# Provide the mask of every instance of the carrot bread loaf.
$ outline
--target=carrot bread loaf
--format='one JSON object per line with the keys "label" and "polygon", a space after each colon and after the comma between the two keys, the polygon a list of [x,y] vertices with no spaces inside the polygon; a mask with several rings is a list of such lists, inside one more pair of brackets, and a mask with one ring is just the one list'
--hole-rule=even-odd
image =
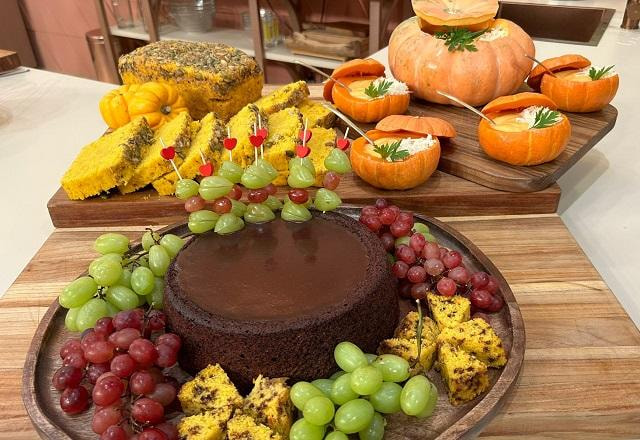
{"label": "carrot bread loaf", "polygon": [[137,118],[129,123],[89,144],[82,149],[62,178],[61,184],[70,199],[75,200],[84,199],[114,188],[127,182],[131,177],[144,152],[153,140],[153,132],[144,118]]}
{"label": "carrot bread loaf", "polygon": [[245,400],[242,409],[244,413],[249,415],[257,422],[265,425],[287,439],[293,419],[293,405],[289,398],[291,388],[286,385],[286,378],[278,378],[270,379],[259,375],[254,381],[254,386],[252,390]]}
{"label": "carrot bread loaf", "polygon": [[504,366],[507,361],[506,354],[501,341],[491,326],[484,319],[476,318],[453,327],[445,328],[438,337],[438,343],[447,343],[457,347],[473,355],[490,367],[498,368]]}
{"label": "carrot bread loaf", "polygon": [[308,121],[308,128],[320,127],[329,128],[333,126],[336,118],[335,114],[318,102],[310,99],[305,99],[298,107],[303,117],[303,119]]}
{"label": "carrot bread loaf", "polygon": [[190,135],[191,131],[191,118],[187,112],[183,112],[156,130],[153,144],[147,148],[142,159],[135,169],[132,176],[127,180],[125,184],[119,186],[120,192],[124,194],[133,192],[147,185],[172,170],[172,165],[160,155],[164,146],[173,146],[177,152],[173,162],[180,165],[185,154],[190,144],[191,139]]}
{"label": "carrot bread loaf", "polygon": [[312,137],[307,144],[311,151],[309,156],[314,165],[316,172],[316,179],[315,186],[322,186],[323,179],[328,170],[326,168],[324,164],[325,159],[336,145],[336,130],[319,127],[311,129]]}
{"label": "carrot bread loaf", "polygon": [[470,401],[487,390],[490,384],[486,365],[474,356],[446,342],[439,345],[438,352],[438,363],[441,374],[448,388],[449,400],[451,404],[455,406]]}
{"label": "carrot bread loaf", "polygon": [[[255,104],[248,104],[230,119],[227,126],[231,136],[237,139],[237,144],[232,152],[234,161],[243,167],[246,167],[254,161],[254,148],[250,141],[250,136],[254,134],[254,124],[259,127],[259,122],[265,127],[267,127],[268,121],[267,115],[259,110]],[[260,113],[260,121],[257,120]]]}
{"label": "carrot bread loaf", "polygon": [[184,417],[180,421],[177,426],[178,432],[181,440],[222,440],[226,438],[226,426],[228,421],[231,417],[233,410],[231,407],[224,407],[222,409]]}
{"label": "carrot bread loaf", "polygon": [[456,295],[451,297],[447,297],[433,293],[427,293],[427,300],[433,317],[441,331],[445,328],[455,326],[470,319],[470,301],[466,298]]}
{"label": "carrot bread loaf", "polygon": [[260,98],[264,80],[261,69],[252,57],[237,49],[220,43],[192,42],[168,40],[148,44],[120,57],[119,62],[119,71],[124,84],[135,84],[150,81],[161,81],[174,85],[185,100],[193,119],[200,119],[213,110],[222,120],[227,120],[247,104]]}
{"label": "carrot bread loaf", "polygon": [[300,81],[288,84],[277,89],[271,93],[257,100],[254,104],[263,112],[267,115],[270,115],[283,109],[301,104],[309,95],[309,91],[305,81]]}
{"label": "carrot bread loaf", "polygon": [[286,185],[286,181],[288,176],[288,161],[295,156],[295,148],[298,141],[298,132],[303,129],[302,116],[296,107],[289,107],[268,116],[268,136],[265,142],[265,153],[264,158],[280,173],[273,183],[276,185]]}
{"label": "carrot bread loaf", "polygon": [[[191,145],[184,156],[182,162],[178,168],[182,177],[186,179],[194,179],[199,173],[199,168],[202,164],[202,155],[206,161],[211,161],[216,170],[221,160],[221,156],[223,149],[222,142],[226,135],[224,125],[220,119],[216,118],[213,113],[209,113],[198,123],[199,129],[194,133],[192,128]],[[151,183],[160,195],[172,195],[175,191],[175,187],[178,177],[174,170]]]}
{"label": "carrot bread loaf", "polygon": [[214,411],[219,411],[225,408],[233,409],[241,406],[243,400],[236,388],[220,365],[211,365],[200,371],[194,379],[184,384],[179,391],[178,395],[183,411],[186,415],[191,415]]}
{"label": "carrot bread loaf", "polygon": [[287,436],[282,436],[271,429],[267,426],[258,422],[248,415],[241,414],[237,414],[227,423],[227,438],[230,440],[283,440],[289,437]]}

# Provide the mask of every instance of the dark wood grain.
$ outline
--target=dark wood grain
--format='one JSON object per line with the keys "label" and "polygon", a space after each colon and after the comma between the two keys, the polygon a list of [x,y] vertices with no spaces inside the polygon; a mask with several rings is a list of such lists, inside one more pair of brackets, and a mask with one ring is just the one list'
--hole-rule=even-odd
{"label": "dark wood grain", "polygon": [[[501,312],[490,315],[491,323],[503,342],[508,355],[507,365],[501,369],[490,369],[491,387],[487,393],[464,405],[453,407],[448,402],[445,386],[439,374],[433,370],[428,375],[438,388],[439,399],[436,411],[432,417],[425,419],[417,419],[399,414],[389,417],[385,436],[389,439],[454,439],[475,436],[498,411],[519,377],[524,357],[525,345],[524,325],[518,304],[509,286],[498,270],[484,254],[468,239],[449,226],[433,218],[418,216],[418,220],[425,222],[442,245],[459,250],[464,256],[467,267],[474,270],[484,270],[497,277],[506,305]],[[51,378],[54,372],[62,364],[58,354],[61,345],[69,335],[64,326],[65,311],[55,300],[39,324],[26,357],[24,369],[22,394],[26,409],[34,425],[42,437],[49,439],[94,439],[94,434],[86,429],[91,419],[91,411],[74,417],[67,416],[59,408],[59,393],[51,387]],[[186,232],[185,224],[164,229],[177,234]],[[339,209],[347,215],[357,216],[360,210],[348,207]]]}
{"label": "dark wood grain", "polygon": [[16,52],[0,49],[0,72],[3,72],[15,69],[21,65],[20,61],[19,56]]}

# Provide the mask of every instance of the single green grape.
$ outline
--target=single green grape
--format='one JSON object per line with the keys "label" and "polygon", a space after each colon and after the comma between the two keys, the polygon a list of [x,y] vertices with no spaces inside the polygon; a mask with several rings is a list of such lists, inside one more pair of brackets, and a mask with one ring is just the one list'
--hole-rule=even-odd
{"label": "single green grape", "polygon": [[429,227],[426,224],[422,223],[415,223],[414,222],[413,231],[416,232],[423,234],[429,233],[430,231]]}
{"label": "single green grape", "polygon": [[408,379],[410,375],[409,371],[410,367],[409,363],[404,358],[391,354],[382,354],[374,361],[373,366],[379,369],[385,382],[403,382]]}
{"label": "single green grape", "polygon": [[279,174],[277,170],[275,169],[271,163],[266,160],[259,158],[254,164],[255,166],[269,176],[270,182],[277,178]]}
{"label": "single green grape", "polygon": [[222,235],[230,234],[238,231],[244,228],[245,225],[243,219],[230,212],[221,215],[218,220],[215,227],[214,231],[219,234]]}
{"label": "single green grape", "polygon": [[402,245],[409,245],[410,237],[408,236],[404,236],[396,238],[394,246],[397,248],[398,247]]}
{"label": "single green grape", "polygon": [[291,169],[298,166],[302,166],[306,168],[310,171],[315,179],[316,173],[315,167],[313,162],[309,156],[302,158],[297,156],[289,160],[289,169]]}
{"label": "single green grape", "polygon": [[130,310],[138,307],[139,303],[139,296],[132,290],[128,288],[123,286],[116,285],[109,287],[106,291],[106,300],[121,310]]}
{"label": "single green grape", "polygon": [[333,211],[342,204],[342,201],[338,195],[333,191],[329,190],[325,188],[319,188],[316,193],[314,204],[317,209],[324,212],[329,211]]}
{"label": "single green grape", "polygon": [[275,215],[271,209],[264,204],[254,203],[250,203],[247,205],[247,209],[244,215],[244,220],[248,223],[254,224],[265,223],[271,221],[275,219]]}
{"label": "single green grape", "polygon": [[367,358],[359,347],[352,343],[347,341],[337,344],[334,350],[334,357],[336,362],[341,369],[347,372],[353,372],[356,368],[367,366],[368,364]]}
{"label": "single green grape", "polygon": [[338,370],[338,371],[332,374],[329,379],[334,380],[335,380],[340,377],[348,373],[342,370]]}
{"label": "single green grape", "polygon": [[333,402],[328,398],[324,396],[316,396],[309,399],[304,405],[303,414],[305,420],[315,425],[323,426],[329,423],[333,419],[335,410]]}
{"label": "single green grape", "polygon": [[199,191],[199,183],[191,179],[181,179],[176,182],[175,189],[175,195],[178,199],[182,200],[186,200],[194,196],[198,195]]}
{"label": "single green grape", "polygon": [[290,201],[285,203],[281,212],[281,218],[286,221],[295,222],[304,222],[309,220],[313,217],[311,213],[304,205],[298,205]]}
{"label": "single green grape", "polygon": [[358,394],[352,390],[350,382],[351,378],[351,373],[347,373],[335,379],[335,380],[332,386],[331,395],[331,399],[334,403],[338,405],[342,405],[354,399],[358,398]]}
{"label": "single green grape", "polygon": [[108,302],[106,302],[107,312],[107,316],[112,317],[113,317],[121,310],[114,305]]}
{"label": "single green grape", "polygon": [[322,440],[324,436],[325,427],[311,424],[303,418],[296,421],[291,427],[289,435],[289,440]]}
{"label": "single green grape", "polygon": [[427,407],[430,397],[431,384],[425,376],[419,375],[413,377],[406,382],[403,388],[400,401],[402,410],[406,415],[415,416],[423,412]]}
{"label": "single green grape", "polygon": [[370,365],[364,366],[356,369],[351,373],[350,384],[353,391],[360,395],[369,395],[374,393],[380,389],[383,381],[383,376],[379,369]]}
{"label": "single green grape", "polygon": [[150,294],[153,290],[154,286],[154,280],[155,276],[151,269],[144,267],[140,266],[135,268],[131,276],[131,287],[134,292],[139,295],[146,295]]}
{"label": "single green grape", "polygon": [[110,253],[123,254],[129,249],[129,238],[123,235],[116,233],[106,233],[99,236],[94,243],[94,250],[102,255]]}
{"label": "single green grape", "polygon": [[437,404],[438,396],[437,389],[433,383],[430,383],[430,389],[429,398],[426,406],[424,410],[415,417],[420,418],[425,418],[431,416],[435,410]]}
{"label": "single green grape", "polygon": [[244,170],[239,164],[226,160],[222,162],[217,174],[227,179],[235,184],[240,182]]}
{"label": "single green grape", "polygon": [[199,194],[205,200],[210,201],[227,195],[233,187],[233,182],[221,176],[209,176],[202,179],[200,183]]}
{"label": "single green grape", "polygon": [[324,164],[327,170],[336,172],[342,174],[347,173],[351,171],[351,164],[349,158],[346,153],[338,148],[333,148],[324,160]]}
{"label": "single green grape", "polygon": [[162,236],[160,241],[160,245],[165,249],[171,259],[173,259],[178,253],[185,243],[184,239],[176,235],[172,234],[166,234]]}
{"label": "single green grape", "polygon": [[232,207],[230,212],[238,217],[243,217],[245,212],[247,208],[246,204],[240,201],[232,199],[230,199],[231,201]]}
{"label": "single green grape", "polygon": [[338,431],[332,431],[332,432],[328,434],[325,436],[325,440],[348,440],[348,436],[342,432]]}
{"label": "single green grape", "polygon": [[216,223],[219,218],[218,214],[212,211],[208,210],[201,210],[191,213],[189,216],[188,222],[188,226],[191,232],[199,234],[209,231],[215,228]]}
{"label": "single green grape", "polygon": [[70,308],[67,312],[65,316],[65,327],[70,331],[76,332],[80,330],[78,330],[76,320],[81,307],[78,307],[74,308]]}
{"label": "single green grape", "polygon": [[249,165],[244,171],[242,175],[241,180],[242,185],[249,189],[257,189],[262,188],[268,185],[271,181],[270,175],[263,170],[254,165]]}
{"label": "single green grape", "polygon": [[276,197],[272,195],[269,195],[266,201],[263,202],[264,205],[268,207],[271,211],[276,211],[282,209],[283,205],[281,201]]}
{"label": "single green grape", "polygon": [[117,285],[125,286],[126,287],[131,288],[131,280],[132,272],[131,270],[127,268],[123,268],[122,274],[116,284]]}
{"label": "single green grape", "polygon": [[92,262],[89,267],[89,274],[95,281],[99,285],[106,286],[110,286],[116,283],[120,277],[123,269],[120,263],[108,258],[106,259],[97,259]]}
{"label": "single green grape", "polygon": [[296,408],[302,411],[307,401],[313,397],[324,396],[321,390],[320,390],[308,382],[302,381],[296,383],[291,387],[290,394],[290,398]]}
{"label": "single green grape", "polygon": [[141,241],[144,251],[148,251],[152,245],[159,243],[160,238],[161,239],[160,235],[156,232],[147,230],[143,235]]}
{"label": "single green grape", "polygon": [[76,327],[80,332],[93,327],[97,320],[108,315],[108,309],[106,303],[103,299],[96,298],[92,298],[83,305],[78,312],[75,319]]}
{"label": "single green grape", "polygon": [[367,428],[372,421],[375,412],[370,402],[363,399],[354,399],[339,407],[335,414],[335,418],[334,422],[337,429],[347,434],[354,434]]}
{"label": "single green grape", "polygon": [[317,379],[313,381],[310,383],[323,392],[325,396],[329,397],[331,396],[331,392],[334,381],[331,379]]}
{"label": "single green grape", "polygon": [[160,245],[155,245],[150,248],[149,253],[149,267],[155,276],[164,276],[170,264],[171,260],[165,248]]}
{"label": "single green grape", "polygon": [[98,257],[95,261],[99,260],[103,261],[110,260],[108,261],[113,261],[117,263],[122,265],[122,263],[124,260],[122,255],[121,254],[113,253],[108,253]]}
{"label": "single green grape", "polygon": [[372,363],[377,357],[377,355],[375,354],[369,353],[365,353],[365,357],[366,357],[369,364],[373,364]]}
{"label": "single green grape", "polygon": [[163,306],[164,292],[164,285],[165,287],[164,279],[160,277],[154,277],[154,286],[153,291],[149,294],[145,296],[146,302],[155,309],[162,310]]}
{"label": "single green grape", "polygon": [[293,188],[306,188],[312,186],[315,182],[315,178],[313,174],[305,167],[301,166],[295,166],[289,169],[289,175],[287,181],[288,185]]}
{"label": "single green grape", "polygon": [[61,306],[69,309],[79,307],[83,305],[97,293],[98,287],[94,279],[88,276],[83,276],[78,278],[65,287],[61,294],[59,296],[58,300]]}
{"label": "single green grape", "polygon": [[384,438],[385,426],[386,423],[384,417],[377,413],[375,413],[371,422],[366,428],[358,433],[359,439],[362,440],[381,440]]}
{"label": "single green grape", "polygon": [[376,411],[386,414],[392,414],[401,411],[400,398],[402,390],[402,386],[392,382],[383,382],[383,383],[379,390],[373,394],[369,396],[369,400]]}

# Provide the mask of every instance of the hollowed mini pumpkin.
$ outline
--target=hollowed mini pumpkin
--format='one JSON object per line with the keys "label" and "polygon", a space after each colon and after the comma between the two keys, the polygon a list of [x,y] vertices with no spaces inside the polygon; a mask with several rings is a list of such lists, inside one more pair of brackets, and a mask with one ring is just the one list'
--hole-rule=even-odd
{"label": "hollowed mini pumpkin", "polygon": [[560,57],[552,58],[541,62],[545,66],[538,65],[531,72],[527,81],[529,86],[549,97],[557,104],[559,109],[572,112],[591,112],[600,110],[610,103],[615,96],[619,85],[619,76],[612,70],[613,66],[599,69],[591,66],[591,62],[586,58],[579,55],[566,55]]}
{"label": "hollowed mini pumpkin", "polygon": [[436,169],[440,158],[441,147],[437,136],[451,137],[455,136],[455,129],[445,121],[434,118],[408,116],[404,117],[413,119],[410,125],[411,131],[402,130],[407,120],[397,119],[387,120],[395,116],[390,116],[377,123],[388,131],[378,129],[367,131],[367,135],[376,145],[372,145],[363,137],[356,139],[351,147],[350,158],[353,170],[362,179],[373,186],[384,189],[395,190],[401,190],[413,188],[425,182],[433,173]]}
{"label": "hollowed mini pumpkin", "polygon": [[556,111],[557,106],[549,97],[537,93],[525,92],[519,94],[498,98],[485,106],[481,111],[496,123],[494,125],[483,119],[479,123],[478,134],[479,142],[486,154],[494,159],[514,165],[536,165],[554,160],[565,149],[571,134],[571,127],[568,119],[561,113]]}
{"label": "hollowed mini pumpkin", "polygon": [[356,121],[365,123],[378,121],[388,115],[399,114],[406,112],[410,99],[409,90],[404,84],[384,77],[384,66],[375,60],[368,59],[364,60],[352,60],[334,70],[331,76],[340,81],[340,83],[330,80],[325,83],[323,94],[326,100],[334,103],[336,107]]}

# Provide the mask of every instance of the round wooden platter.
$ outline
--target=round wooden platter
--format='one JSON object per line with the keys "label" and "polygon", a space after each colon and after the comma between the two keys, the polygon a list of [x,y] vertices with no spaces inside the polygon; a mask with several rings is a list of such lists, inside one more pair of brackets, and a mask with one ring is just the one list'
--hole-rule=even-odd
{"label": "round wooden platter", "polygon": [[[426,223],[441,245],[457,250],[463,255],[465,265],[472,270],[484,270],[497,278],[506,305],[499,313],[489,314],[490,323],[503,342],[508,358],[506,366],[500,369],[490,369],[491,389],[469,403],[454,407],[448,401],[446,388],[438,372],[433,368],[427,376],[438,387],[439,397],[437,407],[433,416],[425,419],[419,419],[398,414],[387,417],[385,439],[447,439],[470,438],[478,434],[498,411],[509,393],[515,386],[521,371],[525,349],[525,333],[523,320],[516,300],[508,284],[493,263],[468,239],[449,226],[433,218],[416,215],[416,221]],[[52,373],[61,366],[59,350],[63,342],[73,335],[64,328],[65,310],[55,300],[42,319],[33,338],[24,366],[22,393],[24,404],[34,426],[42,437],[48,439],[96,439],[97,435],[91,430],[92,409],[71,417],[63,413],[59,406],[60,393],[51,386]],[[160,231],[181,234],[187,232],[186,224],[168,226]],[[346,206],[339,209],[341,213],[354,217],[359,216],[359,207]],[[410,306],[408,301],[402,305],[406,311]]]}

